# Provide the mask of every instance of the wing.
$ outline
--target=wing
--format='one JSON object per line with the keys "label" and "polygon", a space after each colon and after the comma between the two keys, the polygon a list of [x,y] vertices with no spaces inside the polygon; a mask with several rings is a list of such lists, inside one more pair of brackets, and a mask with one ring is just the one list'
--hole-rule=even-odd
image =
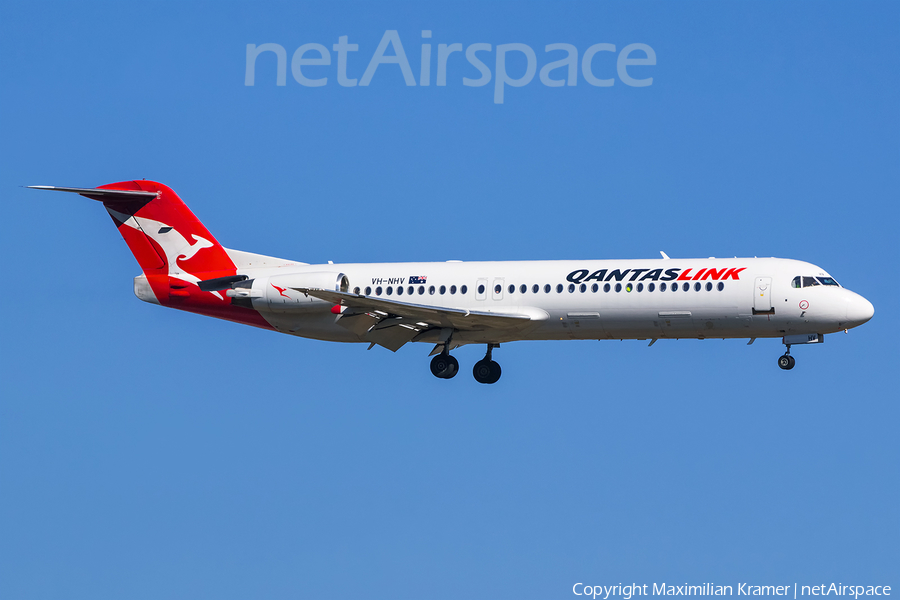
{"label": "wing", "polygon": [[310,288],[291,288],[307,295],[348,308],[339,314],[337,323],[353,332],[393,351],[429,330],[444,330],[439,337],[432,341],[444,342],[453,331],[476,331],[494,329],[506,332],[528,328],[536,321],[547,319],[547,313],[536,310],[531,314],[504,313],[450,308],[395,301],[342,292]]}

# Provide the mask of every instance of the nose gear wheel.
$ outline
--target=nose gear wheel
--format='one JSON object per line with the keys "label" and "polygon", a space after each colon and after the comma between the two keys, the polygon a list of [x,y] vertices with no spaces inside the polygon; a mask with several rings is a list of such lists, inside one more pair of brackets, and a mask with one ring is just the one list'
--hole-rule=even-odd
{"label": "nose gear wheel", "polygon": [[788,354],[784,354],[778,358],[778,365],[781,369],[786,370],[792,369],[795,365],[795,361],[794,357]]}

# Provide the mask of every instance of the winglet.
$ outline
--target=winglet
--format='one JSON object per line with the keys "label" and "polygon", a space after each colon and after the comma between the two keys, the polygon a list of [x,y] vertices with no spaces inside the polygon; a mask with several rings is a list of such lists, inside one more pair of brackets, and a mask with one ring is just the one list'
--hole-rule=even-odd
{"label": "winglet", "polygon": [[663,259],[670,260],[670,258],[664,251],[660,251],[660,255],[661,254]]}

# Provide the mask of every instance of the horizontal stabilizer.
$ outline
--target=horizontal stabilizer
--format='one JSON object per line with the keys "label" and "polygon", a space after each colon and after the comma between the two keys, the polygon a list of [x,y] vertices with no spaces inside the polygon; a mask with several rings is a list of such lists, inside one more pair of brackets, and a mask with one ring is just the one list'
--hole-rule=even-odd
{"label": "horizontal stabilizer", "polygon": [[56,186],[26,186],[30,189],[57,191],[77,193],[94,200],[103,201],[141,201],[145,202],[153,199],[157,197],[158,193],[150,191],[120,190],[93,188],[60,187]]}

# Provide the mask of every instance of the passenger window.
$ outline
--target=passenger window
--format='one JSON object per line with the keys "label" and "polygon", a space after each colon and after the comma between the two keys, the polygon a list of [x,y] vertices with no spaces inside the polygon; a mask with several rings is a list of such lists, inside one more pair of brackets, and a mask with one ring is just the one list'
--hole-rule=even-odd
{"label": "passenger window", "polygon": [[791,283],[791,287],[794,288],[801,288],[801,277],[799,276],[795,276],[797,277],[794,277]]}
{"label": "passenger window", "polygon": [[442,285],[441,285],[439,289],[439,293],[440,295],[444,295],[446,292],[446,286]]}
{"label": "passenger window", "polygon": [[551,289],[551,287],[549,284],[545,284],[544,287],[544,292],[546,293],[550,293]]}
{"label": "passenger window", "polygon": [[502,287],[500,284],[496,284],[494,287],[494,294],[496,294],[498,295],[502,293]]}
{"label": "passenger window", "polygon": [[382,294],[382,288],[379,286],[377,286],[375,291],[377,296],[383,295]]}
{"label": "passenger window", "polygon": [[467,293],[467,289],[468,289],[466,285],[463,285],[462,287],[461,285],[460,292],[463,296],[464,295]]}
{"label": "passenger window", "polygon": [[[673,292],[677,292],[679,289],[679,287],[677,283],[673,283],[675,284],[672,284],[671,289]],[[686,283],[685,285],[687,285]]]}
{"label": "passenger window", "polygon": [[700,291],[702,287],[701,283],[698,282],[694,284],[694,290],[698,292]]}
{"label": "passenger window", "polygon": [[575,290],[575,285],[574,283],[570,283],[567,288],[569,293],[573,293]]}
{"label": "passenger window", "polygon": [[690,287],[690,284],[686,282],[685,282],[682,287],[683,291],[689,291]]}
{"label": "passenger window", "polygon": [[593,283],[591,287],[591,291],[594,293],[598,292],[599,288],[598,284],[597,283]]}
{"label": "passenger window", "polygon": [[480,295],[485,293],[485,287],[483,284],[479,284],[478,288],[477,289],[477,293]]}
{"label": "passenger window", "polygon": [[633,289],[633,285],[631,283],[627,283],[625,288],[626,292],[630,293]]}
{"label": "passenger window", "polygon": [[452,295],[456,294],[457,290],[457,288],[455,285],[451,285],[450,288],[450,294]]}
{"label": "passenger window", "polygon": [[707,282],[706,287],[706,291],[708,291],[708,292],[712,290],[713,286],[711,282]]}
{"label": "passenger window", "polygon": [[661,292],[665,292],[667,288],[667,284],[665,283],[661,283],[660,286],[660,290]]}
{"label": "passenger window", "polygon": [[534,293],[538,293],[540,288],[538,284],[534,284],[532,287],[532,292]]}
{"label": "passenger window", "polygon": [[581,284],[579,288],[581,293],[583,293],[585,292],[587,288],[586,284]]}
{"label": "passenger window", "polygon": [[638,283],[637,287],[637,291],[639,292],[642,292],[644,287],[642,283]]}
{"label": "passenger window", "polygon": [[516,291],[516,286],[512,284],[511,283],[508,287],[508,291],[511,295],[512,294]]}
{"label": "passenger window", "polygon": [[563,285],[561,284],[557,284],[556,289],[557,293],[562,293],[563,289]]}
{"label": "passenger window", "polygon": [[360,289],[359,287],[355,287],[353,290],[353,293],[357,295],[360,293]]}
{"label": "passenger window", "polygon": [[365,289],[365,295],[367,296],[371,295],[371,291],[372,291],[370,286],[367,286]]}
{"label": "passenger window", "polygon": [[528,288],[527,287],[524,283],[520,287],[520,293],[524,294],[526,293]]}
{"label": "passenger window", "polygon": [[409,286],[408,285],[407,292],[409,295],[413,295],[414,291],[414,290],[413,286]]}
{"label": "passenger window", "polygon": [[397,290],[397,294],[401,296],[404,292],[404,288],[402,286],[398,286]]}
{"label": "passenger window", "polygon": [[433,286],[429,286],[428,291],[429,295],[434,295],[435,293],[435,286],[431,285]]}
{"label": "passenger window", "polygon": [[418,290],[418,294],[420,295],[424,295],[425,291],[425,287],[423,286],[419,286]]}
{"label": "passenger window", "polygon": [[611,288],[609,283],[606,283],[603,288],[604,292],[609,292]]}
{"label": "passenger window", "polygon": [[388,286],[386,289],[386,293],[387,295],[391,295],[393,291],[393,290],[392,286]]}
{"label": "passenger window", "polygon": [[623,286],[619,283],[618,282],[615,286],[615,290],[617,293],[621,291],[622,287]]}
{"label": "passenger window", "polygon": [[648,283],[648,290],[649,292],[653,292],[655,289],[655,285],[654,283],[650,283],[649,285]]}
{"label": "passenger window", "polygon": [[725,286],[723,282],[719,282],[717,285],[717,288],[719,292],[723,291]]}

